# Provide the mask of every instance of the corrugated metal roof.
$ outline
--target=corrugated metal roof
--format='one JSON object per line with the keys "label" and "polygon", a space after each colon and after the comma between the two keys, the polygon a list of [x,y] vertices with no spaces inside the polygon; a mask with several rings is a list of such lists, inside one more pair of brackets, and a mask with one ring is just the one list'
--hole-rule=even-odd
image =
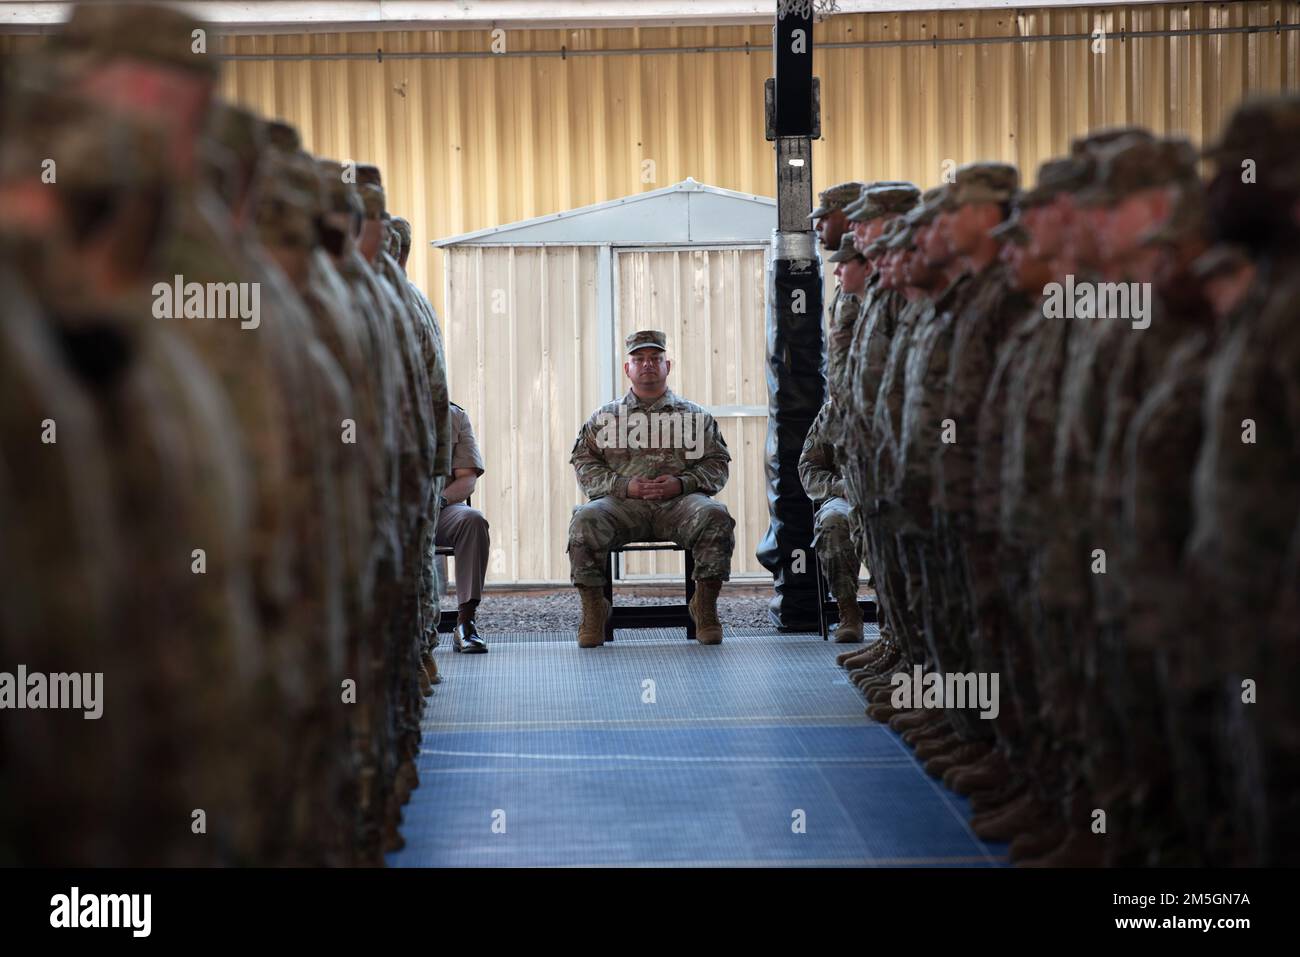
{"label": "corrugated metal roof", "polygon": [[674,185],[578,208],[475,231],[433,241],[431,246],[476,245],[502,246],[528,244],[595,245],[632,243],[641,244],[744,244],[767,242],[776,223],[775,199],[705,185],[689,177]]}

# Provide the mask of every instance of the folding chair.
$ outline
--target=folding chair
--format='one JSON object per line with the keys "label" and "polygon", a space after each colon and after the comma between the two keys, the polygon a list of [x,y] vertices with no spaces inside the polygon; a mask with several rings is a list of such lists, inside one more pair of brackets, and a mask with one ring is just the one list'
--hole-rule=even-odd
{"label": "folding chair", "polygon": [[676,604],[614,606],[606,621],[605,630],[605,641],[614,641],[614,628],[652,628],[685,626],[687,640],[694,640],[696,636],[695,625],[689,614],[688,605],[695,592],[694,563],[691,551],[673,543],[635,543],[612,549],[609,554],[607,582],[604,587],[604,597],[613,604],[613,584],[618,568],[618,556],[624,552],[665,551],[685,551],[685,587],[686,603]]}

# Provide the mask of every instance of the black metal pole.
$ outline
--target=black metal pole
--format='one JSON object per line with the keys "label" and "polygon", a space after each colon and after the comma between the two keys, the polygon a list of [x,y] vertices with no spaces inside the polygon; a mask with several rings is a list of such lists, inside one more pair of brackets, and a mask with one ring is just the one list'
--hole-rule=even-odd
{"label": "black metal pole", "polygon": [[812,546],[814,511],[798,476],[798,460],[808,430],[825,397],[825,359],[822,326],[822,275],[809,215],[812,208],[811,141],[819,132],[816,86],[812,73],[813,17],[779,14],[774,32],[775,77],[766,84],[767,138],[775,143],[778,225],[774,231],[767,280],[767,376],[769,399],[766,467],[770,526],[755,555],[773,575],[775,593],[769,604],[769,618],[778,629],[804,631],[817,629],[819,600]]}

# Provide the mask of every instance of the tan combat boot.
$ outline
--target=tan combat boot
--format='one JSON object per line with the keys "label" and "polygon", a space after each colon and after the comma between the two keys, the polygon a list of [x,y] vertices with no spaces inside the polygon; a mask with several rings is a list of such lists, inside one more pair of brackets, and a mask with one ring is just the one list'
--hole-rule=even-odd
{"label": "tan combat boot", "polygon": [[688,605],[689,613],[696,626],[696,639],[700,645],[715,645],[721,643],[723,638],[722,627],[718,617],[716,603],[722,584],[721,579],[698,579],[693,597]]}
{"label": "tan combat boot", "polygon": [[584,648],[591,648],[603,645],[605,638],[605,627],[607,618],[611,610],[610,604],[605,598],[601,586],[578,586],[582,604],[582,616],[578,631],[578,646]]}
{"label": "tan combat boot", "polygon": [[863,621],[861,609],[857,602],[857,582],[855,577],[844,576],[837,581],[834,589],[839,613],[839,620],[834,639],[838,643],[859,643],[863,641]]}

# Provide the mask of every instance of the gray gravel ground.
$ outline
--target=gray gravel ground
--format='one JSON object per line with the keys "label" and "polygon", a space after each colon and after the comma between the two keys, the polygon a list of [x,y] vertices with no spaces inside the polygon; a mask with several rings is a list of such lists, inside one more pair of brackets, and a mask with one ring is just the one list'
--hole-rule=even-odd
{"label": "gray gravel ground", "polygon": [[[486,637],[494,631],[538,632],[564,630],[576,631],[580,617],[580,601],[576,589],[569,588],[552,592],[486,593],[480,605],[476,620],[480,632]],[[766,610],[771,593],[752,595],[743,593],[728,597],[725,587],[718,603],[719,615],[724,626],[739,627],[761,627],[770,625]],[[680,603],[685,595],[678,593],[659,595],[633,595],[616,589],[614,601],[618,605]],[[443,599],[442,608],[453,609],[457,606],[453,596]]]}

